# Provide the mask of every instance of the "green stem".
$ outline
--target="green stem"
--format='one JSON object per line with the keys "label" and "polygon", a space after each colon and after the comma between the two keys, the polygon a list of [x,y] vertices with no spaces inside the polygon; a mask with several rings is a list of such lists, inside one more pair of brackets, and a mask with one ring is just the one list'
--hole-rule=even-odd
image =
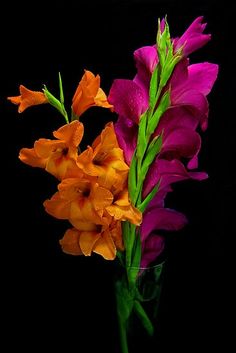
{"label": "green stem", "polygon": [[125,323],[120,319],[122,318],[119,318],[119,325],[120,335],[120,339],[121,349],[122,353],[129,353],[128,347],[127,330]]}

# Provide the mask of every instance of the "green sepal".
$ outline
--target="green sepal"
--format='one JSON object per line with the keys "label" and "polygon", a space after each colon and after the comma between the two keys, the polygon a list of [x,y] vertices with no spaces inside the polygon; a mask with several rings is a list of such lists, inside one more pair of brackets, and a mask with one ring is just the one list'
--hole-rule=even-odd
{"label": "green sepal", "polygon": [[54,107],[61,113],[62,111],[62,106],[60,101],[51,93],[50,92],[47,88],[45,84],[43,90],[43,91],[50,104]]}
{"label": "green sepal", "polygon": [[137,149],[137,157],[140,163],[141,163],[142,156],[143,156],[147,146],[146,130],[147,126],[147,112],[145,112],[140,118],[139,128],[138,132]]}
{"label": "green sepal", "polygon": [[168,55],[161,74],[160,82],[160,86],[163,87],[166,85],[177,63],[181,60],[182,56],[179,53],[179,52],[174,55],[172,54]]}
{"label": "green sepal", "polygon": [[137,206],[138,209],[143,213],[151,200],[152,200],[158,191],[159,189],[160,182],[159,182],[146,197],[142,202],[142,203]]}
{"label": "green sepal", "polygon": [[152,74],[150,83],[149,94],[149,107],[153,110],[156,104],[158,87],[160,76],[159,78],[160,74],[159,69],[161,68],[157,64]]}
{"label": "green sepal", "polygon": [[[139,170],[139,177],[136,188],[131,190],[135,193],[131,194],[135,196],[133,196],[133,201],[136,206],[141,210],[138,205],[141,203],[141,197],[143,184],[144,182],[150,166],[160,151],[162,146],[162,135],[159,135],[153,139],[148,147],[148,148],[143,159],[142,164]],[[131,183],[133,181],[130,181],[130,185]]]}
{"label": "green sepal", "polygon": [[158,19],[158,23],[157,42],[157,47],[159,59],[160,64],[162,69],[164,67],[167,55],[173,53],[173,50],[170,36],[169,27],[165,16],[165,27],[163,32],[161,34],[161,30],[160,19]]}
{"label": "green sepal", "polygon": [[160,76],[160,80],[159,84],[161,88],[165,87],[172,73],[174,68],[178,62],[182,59],[182,48],[175,53],[174,54],[173,45],[170,35],[169,26],[165,17],[165,28],[163,32],[161,34],[160,22],[160,18],[158,21],[157,44],[157,49],[159,57],[159,60],[161,68]]}
{"label": "green sepal", "polygon": [[129,171],[128,180],[128,185],[129,195],[132,202],[134,202],[134,197],[136,189],[137,179],[137,163],[136,154],[136,150],[135,150],[131,163]]}
{"label": "green sepal", "polygon": [[160,151],[162,146],[162,135],[157,135],[159,136],[154,137],[150,144],[149,145],[146,153],[145,156],[142,167],[141,172],[146,174],[150,166]]}
{"label": "green sepal", "polygon": [[75,114],[72,108],[71,109],[71,121],[78,120],[79,122],[79,117]]}
{"label": "green sepal", "polygon": [[60,96],[60,100],[61,104],[64,104],[64,96],[63,89],[62,80],[60,72],[59,73],[59,86]]}
{"label": "green sepal", "polygon": [[148,136],[151,136],[154,132],[156,129],[161,117],[170,105],[171,101],[170,100],[170,90],[169,90],[164,93],[156,110],[152,117],[148,120],[147,133]]}
{"label": "green sepal", "polygon": [[[50,104],[54,107],[62,114],[66,121],[66,123],[70,123],[69,122],[68,118],[67,113],[64,107],[64,104],[57,99],[47,88],[45,84],[43,90],[43,91],[45,95],[48,100],[49,104]],[[62,98],[64,99],[63,92],[62,94]],[[61,87],[60,89],[60,96],[61,94]],[[59,81],[60,82],[60,78]],[[58,84],[60,85],[60,83]]]}

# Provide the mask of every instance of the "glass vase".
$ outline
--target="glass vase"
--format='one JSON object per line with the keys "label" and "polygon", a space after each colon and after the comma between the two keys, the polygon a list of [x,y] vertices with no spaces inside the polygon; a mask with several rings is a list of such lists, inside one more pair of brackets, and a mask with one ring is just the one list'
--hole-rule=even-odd
{"label": "glass vase", "polygon": [[[130,353],[137,352],[138,342],[142,341],[141,337],[146,339],[151,338],[154,334],[160,300],[160,297],[162,285],[162,275],[164,263],[163,262],[148,268],[130,268],[126,269],[122,267],[120,269],[115,280],[115,286],[117,306],[117,311],[120,333],[120,344],[122,353]],[[130,283],[129,278],[133,278],[132,273],[136,276],[135,281],[131,282]]]}

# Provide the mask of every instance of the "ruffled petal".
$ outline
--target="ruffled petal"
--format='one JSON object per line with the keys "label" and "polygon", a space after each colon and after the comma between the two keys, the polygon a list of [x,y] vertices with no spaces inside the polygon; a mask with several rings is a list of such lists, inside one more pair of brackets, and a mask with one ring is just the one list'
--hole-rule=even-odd
{"label": "ruffled petal", "polygon": [[134,82],[130,80],[122,79],[116,79],[113,83],[109,93],[108,100],[114,107],[115,112],[131,120],[137,124],[139,123],[139,119],[141,115],[148,107],[148,101],[146,96],[143,91],[144,90]]}
{"label": "ruffled petal", "polygon": [[148,209],[145,213],[143,217],[143,221],[140,228],[141,236],[142,241],[145,241],[150,234],[159,230],[175,231],[179,230],[184,227],[187,223],[187,219],[183,214],[171,209],[165,208],[157,208],[153,207]]}

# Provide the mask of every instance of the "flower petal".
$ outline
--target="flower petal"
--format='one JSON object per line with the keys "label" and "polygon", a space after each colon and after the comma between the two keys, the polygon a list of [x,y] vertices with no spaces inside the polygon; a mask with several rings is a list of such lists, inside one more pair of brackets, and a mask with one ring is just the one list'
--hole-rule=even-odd
{"label": "flower petal", "polygon": [[188,69],[188,78],[186,84],[186,88],[193,89],[200,92],[205,95],[205,96],[209,94],[216,80],[218,73],[218,69],[219,69],[218,65],[206,62],[203,63],[195,64],[189,66]]}
{"label": "flower petal", "polygon": [[66,200],[61,198],[61,196],[59,192],[57,192],[52,196],[53,197],[49,200],[44,201],[43,205],[44,205],[46,212],[56,218],[61,219],[68,219],[70,215],[70,201]]}
{"label": "flower petal", "polygon": [[134,152],[136,147],[137,141],[138,125],[136,124],[132,124],[131,126],[127,125],[128,121],[123,117],[119,116],[118,120],[115,124],[115,130],[120,148],[123,150],[126,163],[130,165],[133,155]]}
{"label": "flower petal", "polygon": [[157,208],[153,207],[153,208],[147,210],[143,217],[143,221],[140,228],[142,242],[146,240],[149,235],[154,232],[160,230],[177,231],[184,227],[187,223],[187,219],[183,214],[171,209],[165,208]]}
{"label": "flower petal", "polygon": [[29,165],[33,167],[37,167],[44,168],[46,167],[47,159],[48,158],[42,158],[38,156],[34,148],[28,149],[30,148],[22,148],[20,151],[19,155],[19,159],[24,163]]}
{"label": "flower petal", "polygon": [[115,112],[131,120],[137,124],[139,123],[139,119],[141,115],[148,107],[148,101],[146,96],[142,88],[138,86],[135,82],[125,79],[116,79],[113,83],[109,93],[108,100],[114,107]]}
{"label": "flower petal", "polygon": [[104,259],[109,260],[114,260],[116,256],[116,248],[114,242],[112,238],[109,230],[105,230],[107,231],[102,232],[100,237],[94,246],[93,251],[96,253],[101,255]]}
{"label": "flower petal", "polygon": [[72,229],[68,229],[65,233],[64,236],[59,242],[62,248],[63,252],[68,254],[71,255],[81,255],[83,254],[79,245],[79,239],[80,233],[77,229],[73,228]]}
{"label": "flower petal", "polygon": [[95,105],[98,106],[105,108],[113,108],[113,106],[108,102],[107,97],[104,91],[100,88],[99,88],[97,93],[94,99]]}
{"label": "flower petal", "polygon": [[82,253],[86,256],[91,256],[95,243],[97,242],[100,237],[100,233],[99,233],[95,231],[82,231],[80,234],[79,243]]}
{"label": "flower petal", "polygon": [[77,120],[73,120],[70,124],[67,124],[59,128],[58,130],[53,132],[54,137],[55,137],[60,140],[64,141],[68,144],[73,146],[78,147],[82,139],[84,132],[84,127],[82,123]]}
{"label": "flower petal", "polygon": [[207,178],[207,174],[203,172],[188,172],[184,166],[179,160],[175,159],[170,161],[162,159],[157,158],[154,162],[150,168],[146,178],[144,186],[143,197],[146,197],[147,195],[160,180],[160,185],[159,190],[157,194],[158,195],[160,191],[168,187],[173,183],[191,178],[191,179],[202,180]]}
{"label": "flower petal", "polygon": [[48,99],[46,97],[43,92],[30,90],[24,86],[20,84],[20,95],[21,96],[11,97],[6,98],[11,101],[14,105],[15,104],[19,105],[18,110],[19,113],[21,113],[26,109],[31,106],[43,104],[48,103]]}
{"label": "flower petal", "polygon": [[180,47],[184,45],[183,50],[185,56],[187,56],[191,53],[195,51],[203,46],[211,39],[211,35],[209,34],[203,34],[204,28],[205,30],[206,25],[207,24],[203,23],[202,24],[203,16],[201,16],[196,18],[180,38],[174,40],[174,45],[175,51],[179,49]]}
{"label": "flower petal", "polygon": [[133,80],[136,84],[142,88],[144,93],[145,93],[145,98],[148,102],[149,96],[149,86],[152,73],[154,70],[158,62],[158,59],[156,46],[146,46],[136,50],[134,53],[134,57],[136,64],[137,70],[137,74],[134,78]]}
{"label": "flower petal", "polygon": [[187,128],[177,128],[171,131],[168,135],[163,138],[163,144],[162,149],[160,154],[160,158],[166,158],[163,156],[168,156],[168,159],[173,159],[183,157],[187,158],[191,158],[199,152],[201,145],[201,140],[200,135],[196,132]]}
{"label": "flower petal", "polygon": [[141,263],[141,268],[148,268],[153,261],[157,259],[157,257],[161,254],[164,249],[165,242],[163,237],[154,233],[151,233],[146,240],[143,245]]}
{"label": "flower petal", "polygon": [[104,92],[100,87],[100,76],[98,75],[95,76],[91,71],[86,70],[77,88],[72,100],[72,109],[74,114],[78,118],[89,108],[93,106],[100,106],[106,108],[112,108],[112,106],[108,103],[107,98]]}

